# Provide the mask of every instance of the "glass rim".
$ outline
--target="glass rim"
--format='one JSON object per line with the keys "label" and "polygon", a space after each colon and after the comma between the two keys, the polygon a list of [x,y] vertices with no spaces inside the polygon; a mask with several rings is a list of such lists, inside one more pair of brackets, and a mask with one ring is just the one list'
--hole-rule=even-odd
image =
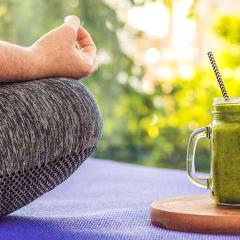
{"label": "glass rim", "polygon": [[214,105],[221,104],[240,104],[240,97],[232,97],[228,99],[230,100],[226,101],[225,101],[223,97],[219,98],[215,98],[213,99],[213,103]]}

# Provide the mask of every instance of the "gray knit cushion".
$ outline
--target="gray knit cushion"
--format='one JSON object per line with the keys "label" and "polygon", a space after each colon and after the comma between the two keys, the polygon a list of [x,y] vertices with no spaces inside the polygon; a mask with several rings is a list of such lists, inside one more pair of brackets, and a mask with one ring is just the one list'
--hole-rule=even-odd
{"label": "gray knit cushion", "polygon": [[59,78],[46,79],[6,84],[0,84],[0,145],[1,149],[0,154],[0,215],[6,215],[24,206],[62,182],[72,174],[78,167],[95,149],[101,135],[102,125],[102,119],[100,111],[94,98],[86,86],[76,80]]}

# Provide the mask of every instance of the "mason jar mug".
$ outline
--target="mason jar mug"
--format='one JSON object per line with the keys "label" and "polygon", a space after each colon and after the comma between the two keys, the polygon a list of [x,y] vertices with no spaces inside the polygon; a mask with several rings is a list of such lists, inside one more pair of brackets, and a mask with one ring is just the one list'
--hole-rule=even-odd
{"label": "mason jar mug", "polygon": [[[217,204],[222,205],[240,205],[240,98],[232,98],[228,101],[226,101],[222,98],[215,98],[213,103],[212,122],[210,125],[195,130],[191,135],[189,141],[187,155],[187,170],[190,180],[197,185],[204,188],[210,189],[212,197]],[[206,178],[199,178],[195,172],[195,152],[198,140],[202,138],[208,138],[210,142],[211,154],[211,165],[210,176]]]}

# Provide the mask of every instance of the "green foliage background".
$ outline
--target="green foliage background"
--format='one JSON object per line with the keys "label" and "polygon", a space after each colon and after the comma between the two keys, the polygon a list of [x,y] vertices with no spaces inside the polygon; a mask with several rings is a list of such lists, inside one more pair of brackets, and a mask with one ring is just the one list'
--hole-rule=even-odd
{"label": "green foliage background", "polygon": [[[28,46],[45,33],[63,22],[63,18],[69,14],[75,14],[81,17],[82,22],[92,35],[99,51],[105,50],[111,57],[111,63],[102,65],[97,72],[83,81],[92,91],[96,97],[102,111],[104,119],[104,131],[97,150],[94,155],[95,157],[155,166],[177,168],[185,168],[185,159],[188,137],[192,130],[210,123],[212,98],[220,95],[213,74],[210,70],[196,68],[194,77],[190,80],[176,78],[172,83],[157,83],[154,94],[147,94],[132,87],[129,80],[134,76],[140,82],[144,72],[144,66],[135,66],[133,60],[122,52],[117,35],[124,25],[118,18],[115,11],[101,0],[33,0],[0,0],[0,39]],[[240,58],[240,37],[239,33],[240,25],[240,18],[236,16],[219,16],[213,29],[222,42],[221,54],[216,54],[220,66],[225,66],[227,74],[225,80],[231,96],[238,96],[240,70],[239,66]],[[198,152],[199,169],[203,171],[209,169],[209,143],[203,141],[200,145]],[[125,73],[127,80],[125,84],[117,82],[117,75],[121,72]],[[165,87],[172,88],[170,92],[163,91]],[[171,1],[165,1],[167,5],[171,7]],[[135,1],[129,0],[131,5]],[[143,4],[144,1],[137,1]]]}

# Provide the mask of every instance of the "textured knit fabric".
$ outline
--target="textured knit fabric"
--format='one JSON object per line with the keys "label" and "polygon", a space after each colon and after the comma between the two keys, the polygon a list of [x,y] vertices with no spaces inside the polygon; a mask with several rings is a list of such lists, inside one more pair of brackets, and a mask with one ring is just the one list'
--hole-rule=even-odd
{"label": "textured knit fabric", "polygon": [[94,98],[88,89],[81,83],[71,79],[52,78],[39,80],[5,84],[0,85],[0,155],[0,215],[5,215],[23,206],[50,190],[70,176],[85,159],[93,152],[96,147],[101,134],[102,124],[101,114]]}
{"label": "textured knit fabric", "polygon": [[152,168],[120,163],[104,160],[98,160],[88,159],[70,178],[50,192],[49,192],[30,204],[8,216],[2,218],[0,230],[0,239],[7,240],[23,239],[28,240],[102,240],[170,240],[235,240],[240,239],[239,236],[222,235],[198,234],[187,233],[172,231],[152,226],[150,222],[149,209],[152,201],[165,199],[179,196],[195,194],[209,194],[208,190],[199,188],[191,183],[188,179],[185,171]]}

